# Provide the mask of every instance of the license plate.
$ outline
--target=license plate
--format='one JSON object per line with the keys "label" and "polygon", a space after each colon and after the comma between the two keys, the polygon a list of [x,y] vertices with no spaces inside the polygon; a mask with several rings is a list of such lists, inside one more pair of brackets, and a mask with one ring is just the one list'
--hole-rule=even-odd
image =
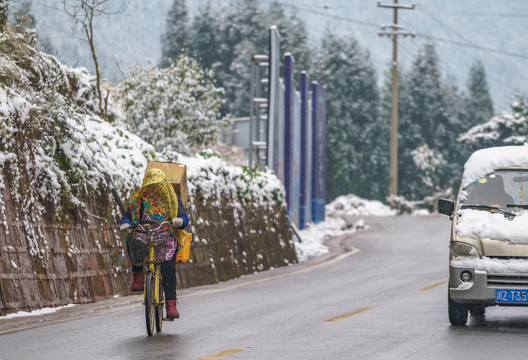
{"label": "license plate", "polygon": [[497,289],[496,290],[496,303],[528,303],[528,290]]}

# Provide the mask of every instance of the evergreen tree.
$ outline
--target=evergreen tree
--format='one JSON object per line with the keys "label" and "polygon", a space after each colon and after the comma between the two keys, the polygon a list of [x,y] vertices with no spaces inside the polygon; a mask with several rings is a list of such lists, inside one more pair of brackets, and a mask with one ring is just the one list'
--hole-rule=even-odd
{"label": "evergreen tree", "polygon": [[467,83],[468,94],[469,96],[466,107],[468,116],[468,122],[465,127],[464,131],[468,130],[470,127],[487,122],[492,118],[494,114],[493,103],[491,98],[484,67],[481,61],[477,60],[470,69],[469,77]]}
{"label": "evergreen tree", "polygon": [[294,13],[288,17],[282,5],[278,1],[274,1],[269,7],[266,14],[266,25],[268,30],[271,25],[277,26],[281,39],[281,53],[290,52],[296,61],[296,69],[300,71],[309,71],[311,67],[311,60],[313,51],[308,44],[308,36],[306,26],[303,21],[298,18]]}
{"label": "evergreen tree", "polygon": [[[465,157],[462,148],[456,139],[461,130],[460,107],[456,100],[461,96],[455,85],[444,82],[441,77],[438,57],[432,44],[425,44],[420,50],[414,61],[406,86],[408,90],[407,95],[400,97],[399,106],[400,112],[398,134],[399,132],[398,163],[398,193],[408,198],[419,199],[432,195],[430,191],[438,191],[455,186],[460,179],[461,170]],[[421,157],[427,159],[434,159],[439,167],[432,170],[428,168],[431,181],[423,182],[425,168],[416,160]]]}
{"label": "evergreen tree", "polygon": [[186,5],[185,0],[174,0],[173,4],[167,15],[166,26],[165,32],[162,37],[162,57],[160,65],[166,67],[175,62],[179,55],[183,53],[188,45],[188,38],[189,34],[188,29],[188,11]]}
{"label": "evergreen tree", "polygon": [[7,0],[0,0],[0,30],[3,30],[7,24],[8,20],[9,8],[9,1]]}
{"label": "evergreen tree", "polygon": [[251,74],[251,59],[254,54],[267,54],[268,44],[268,33],[265,26],[264,15],[258,4],[258,0],[238,0],[233,7],[225,10],[221,30],[219,54],[221,61],[215,64],[213,68],[220,86],[224,87],[226,92],[226,106],[223,110],[238,116],[247,116],[249,112],[249,94]]}
{"label": "evergreen tree", "polygon": [[327,29],[322,40],[322,49],[315,62],[315,78],[318,82],[327,85],[327,103],[327,199],[330,200],[340,195],[353,193],[363,197],[381,199],[385,197],[387,180],[388,146],[386,146],[387,127],[380,122],[379,113],[379,96],[374,69],[367,52],[360,48],[356,40],[350,37],[342,38]]}
{"label": "evergreen tree", "polygon": [[189,48],[189,55],[197,60],[203,69],[213,69],[214,65],[220,61],[220,55],[219,51],[220,45],[220,26],[218,17],[212,12],[210,2],[207,2],[206,6],[200,8],[192,23],[190,31]]}

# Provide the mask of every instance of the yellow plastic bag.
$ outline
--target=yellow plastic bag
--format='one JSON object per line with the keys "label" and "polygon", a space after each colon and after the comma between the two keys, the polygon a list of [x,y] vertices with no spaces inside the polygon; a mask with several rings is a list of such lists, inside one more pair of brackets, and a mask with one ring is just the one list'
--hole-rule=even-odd
{"label": "yellow plastic bag", "polygon": [[191,244],[192,240],[192,234],[188,233],[187,237],[180,239],[180,250],[177,252],[176,257],[176,262],[189,262]]}

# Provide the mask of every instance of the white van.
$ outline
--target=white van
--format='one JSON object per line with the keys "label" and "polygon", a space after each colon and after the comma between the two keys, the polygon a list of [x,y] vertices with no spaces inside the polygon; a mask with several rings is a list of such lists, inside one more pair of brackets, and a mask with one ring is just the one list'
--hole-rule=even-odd
{"label": "white van", "polygon": [[485,307],[499,305],[528,306],[528,146],[507,146],[484,149],[474,152],[466,163],[461,185],[456,201],[440,199],[438,203],[438,211],[451,217],[452,223],[449,262],[448,310],[450,323],[455,326],[462,326],[467,323],[469,311],[473,315],[484,315]]}

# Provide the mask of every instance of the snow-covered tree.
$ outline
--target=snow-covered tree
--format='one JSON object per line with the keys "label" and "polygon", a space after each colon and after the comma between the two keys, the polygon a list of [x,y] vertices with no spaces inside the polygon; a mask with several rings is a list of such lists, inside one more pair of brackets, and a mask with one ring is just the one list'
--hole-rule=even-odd
{"label": "snow-covered tree", "polygon": [[8,19],[9,9],[9,1],[7,0],[0,0],[0,29],[4,28],[7,23]]}
{"label": "snow-covered tree", "polygon": [[386,173],[388,158],[388,133],[379,118],[379,93],[374,69],[367,52],[361,48],[356,40],[350,37],[340,37],[328,29],[322,39],[322,49],[316,60],[314,77],[318,82],[327,86],[327,157],[326,161],[327,171],[327,198],[332,199],[339,195],[354,193],[360,197],[383,199],[388,179]]}
{"label": "snow-covered tree", "polygon": [[176,61],[180,55],[184,52],[188,44],[189,32],[188,27],[188,11],[186,5],[185,0],[174,0],[173,4],[168,13],[166,21],[166,28],[162,38],[162,56],[161,65],[165,67]]}
{"label": "snow-covered tree", "polygon": [[442,154],[429,148],[426,143],[411,151],[410,155],[411,155],[415,166],[417,170],[417,178],[420,179],[424,186],[432,193],[436,190],[434,186],[438,185],[433,181],[434,174],[443,166],[445,166],[446,162]]}
{"label": "snow-covered tree", "polygon": [[220,117],[220,107],[223,102],[224,91],[214,85],[212,71],[203,71],[197,62],[181,54],[175,63],[164,69],[159,69],[152,65],[134,67],[132,72],[118,86],[120,96],[124,102],[126,113],[126,122],[129,129],[156,147],[158,151],[171,150],[189,154],[190,147],[213,144],[229,125],[229,119]]}
{"label": "snow-covered tree", "polygon": [[521,95],[516,95],[514,101],[511,105],[509,111],[494,117],[484,123],[474,126],[465,133],[460,135],[457,139],[467,147],[475,149],[496,146],[521,144],[528,140],[528,97]]}

